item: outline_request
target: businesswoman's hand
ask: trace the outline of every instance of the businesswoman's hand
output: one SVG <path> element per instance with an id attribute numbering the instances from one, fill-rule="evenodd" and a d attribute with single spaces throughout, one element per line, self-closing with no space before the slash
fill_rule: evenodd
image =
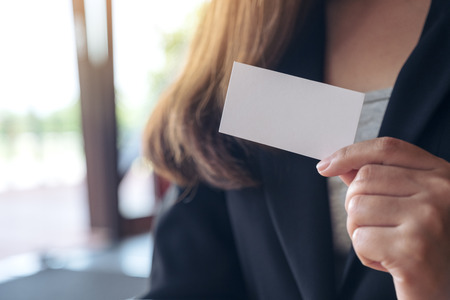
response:
<path id="1" fill-rule="evenodd" d="M 450 299 L 450 163 L 411 144 L 392 138 L 378 138 L 346 147 L 338 151 L 318 164 L 319 173 L 324 176 L 339 176 L 349 186 L 345 203 L 348 215 L 347 226 L 355 251 L 363 264 L 374 269 L 389 272 L 393 278 L 398 298 L 403 300 L 424 299 Z"/>

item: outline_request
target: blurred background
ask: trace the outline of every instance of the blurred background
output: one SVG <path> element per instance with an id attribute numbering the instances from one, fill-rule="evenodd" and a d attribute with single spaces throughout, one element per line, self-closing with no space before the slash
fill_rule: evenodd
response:
<path id="1" fill-rule="evenodd" d="M 204 0 L 0 0 L 0 299 L 125 299 L 140 295 L 147 289 L 152 247 L 151 227 L 168 184 L 156 177 L 142 159 L 140 150 L 142 129 L 159 95 L 176 74 L 180 67 Z"/>

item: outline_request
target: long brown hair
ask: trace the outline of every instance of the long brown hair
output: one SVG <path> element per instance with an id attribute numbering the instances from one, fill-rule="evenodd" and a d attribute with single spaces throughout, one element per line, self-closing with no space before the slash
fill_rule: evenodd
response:
<path id="1" fill-rule="evenodd" d="M 274 67 L 285 49 L 293 32 L 294 25 L 301 9 L 301 0 L 213 0 L 207 4 L 190 48 L 185 65 L 178 78 L 161 96 L 146 126 L 144 133 L 144 154 L 150 161 L 157 173 L 180 185 L 191 186 L 203 181 L 220 188 L 229 189 L 255 185 L 257 181 L 248 164 L 250 154 L 247 143 L 235 138 L 218 133 L 218 128 L 233 61 L 237 61 L 263 67 Z"/>

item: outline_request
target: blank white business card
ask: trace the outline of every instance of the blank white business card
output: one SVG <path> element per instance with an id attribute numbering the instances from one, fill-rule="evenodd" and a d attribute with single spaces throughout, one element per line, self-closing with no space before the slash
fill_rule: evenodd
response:
<path id="1" fill-rule="evenodd" d="M 225 102 L 219 132 L 296 153 L 318 159 L 322 159 L 347 145 L 353 144 L 365 94 L 358 92 L 265 69 L 235 62 L 233 67 Z"/>

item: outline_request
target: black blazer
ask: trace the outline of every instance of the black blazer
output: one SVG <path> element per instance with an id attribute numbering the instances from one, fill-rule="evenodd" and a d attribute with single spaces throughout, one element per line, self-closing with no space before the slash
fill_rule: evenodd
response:
<path id="1" fill-rule="evenodd" d="M 342 282 L 335 282 L 331 231 L 326 182 L 315 170 L 316 160 L 283 151 L 272 153 L 261 151 L 258 155 L 258 167 L 264 183 L 261 187 L 230 191 L 222 191 L 201 184 L 198 189 L 170 208 L 160 219 L 155 230 L 155 241 L 150 292 L 143 298 L 148 299 L 318 299 L 396 299 L 391 276 L 362 266 L 353 251 L 349 253 Z M 395 84 L 391 99 L 379 135 L 396 137 L 418 145 L 428 151 L 449 161 L 450 157 L 450 0 L 433 0 L 419 43 L 402 69 Z M 323 79 L 324 38 L 325 32 L 323 3 L 317 0 L 304 27 L 299 31 L 277 70 L 299 76 L 319 81 Z"/>

